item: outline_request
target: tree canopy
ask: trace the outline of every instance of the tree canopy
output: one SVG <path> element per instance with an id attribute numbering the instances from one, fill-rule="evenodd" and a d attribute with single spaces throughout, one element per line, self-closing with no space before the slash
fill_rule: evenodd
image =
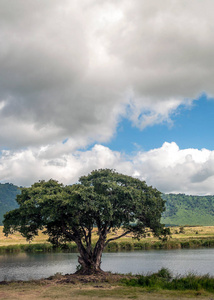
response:
<path id="1" fill-rule="evenodd" d="M 131 233 L 137 238 L 145 234 L 149 227 L 156 236 L 167 233 L 160 221 L 165 202 L 161 199 L 161 194 L 157 189 L 147 186 L 145 182 L 132 177 L 117 173 L 116 171 L 107 169 L 99 169 L 91 172 L 89 175 L 80 177 L 79 183 L 69 186 L 65 186 L 52 179 L 48 181 L 40 181 L 27 188 L 22 188 L 20 195 L 17 195 L 18 208 L 5 214 L 4 225 L 4 232 L 6 235 L 11 234 L 15 231 L 19 231 L 27 240 L 31 240 L 38 234 L 38 230 L 42 230 L 49 235 L 49 241 L 55 245 L 60 245 L 74 240 L 77 245 L 80 255 L 78 260 L 81 266 L 81 273 L 88 273 L 100 271 L 101 259 L 102 253 L 106 245 L 111 241 Z M 120 236 L 114 237 L 109 237 L 109 233 L 123 227 L 123 232 Z M 97 228 L 98 239 L 95 245 L 92 245 L 92 229 Z"/>

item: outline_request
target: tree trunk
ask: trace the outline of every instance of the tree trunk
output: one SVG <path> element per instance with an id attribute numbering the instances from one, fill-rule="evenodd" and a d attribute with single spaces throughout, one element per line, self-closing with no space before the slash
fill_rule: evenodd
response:
<path id="1" fill-rule="evenodd" d="M 82 244 L 83 243 L 77 243 L 78 248 L 80 255 L 78 258 L 78 261 L 80 265 L 80 269 L 75 272 L 78 274 L 87 275 L 101 273 L 105 273 L 101 268 L 101 261 L 102 253 L 104 249 L 104 241 L 103 239 L 99 239 L 94 249 L 93 254 L 91 250 L 89 253 Z"/>
<path id="2" fill-rule="evenodd" d="M 101 261 L 101 257 L 95 261 L 91 260 L 86 260 L 82 258 L 84 257 L 79 256 L 78 261 L 80 265 L 81 266 L 79 270 L 76 271 L 77 274 L 88 275 L 100 273 L 105 273 L 100 267 Z"/>

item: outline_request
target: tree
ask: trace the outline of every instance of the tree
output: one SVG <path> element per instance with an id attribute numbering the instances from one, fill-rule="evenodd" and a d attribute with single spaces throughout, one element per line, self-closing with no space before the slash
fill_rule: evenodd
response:
<path id="1" fill-rule="evenodd" d="M 20 195 L 17 195 L 18 208 L 5 214 L 4 225 L 4 232 L 6 235 L 11 234 L 15 231 L 19 231 L 27 240 L 31 240 L 38 234 L 38 230 L 43 230 L 48 234 L 50 242 L 58 246 L 73 241 L 77 244 L 78 250 L 80 255 L 78 260 L 81 266 L 80 272 L 83 274 L 88 274 L 102 271 L 100 267 L 102 253 L 106 245 L 110 242 L 128 234 L 133 233 L 134 237 L 138 238 L 145 234 L 149 227 L 156 236 L 167 233 L 160 221 L 161 215 L 164 210 L 164 202 L 161 197 L 161 193 L 156 189 L 147 186 L 145 182 L 139 180 L 116 172 L 108 169 L 93 170 L 88 176 L 83 176 L 79 179 L 79 183 L 71 186 L 65 186 L 52 179 L 46 182 L 42 181 L 35 183 L 30 188 L 22 188 Z M 110 231 L 115 231 L 120 228 L 123 228 L 123 233 L 115 237 L 109 237 Z M 98 239 L 95 245 L 92 244 L 92 231 L 96 226 Z"/>

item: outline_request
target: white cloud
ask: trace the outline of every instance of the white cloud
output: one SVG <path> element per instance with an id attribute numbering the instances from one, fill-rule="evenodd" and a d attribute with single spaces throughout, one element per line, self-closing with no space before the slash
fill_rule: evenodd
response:
<path id="1" fill-rule="evenodd" d="M 147 183 L 153 185 L 163 192 L 172 193 L 203 194 L 214 194 L 213 179 L 214 181 L 214 152 L 206 149 L 199 150 L 197 149 L 179 149 L 176 143 L 172 142 L 173 143 L 164 143 L 161 148 L 151 150 L 147 152 L 140 152 L 133 159 L 133 166 L 139 173 L 141 179 L 145 179 Z"/>
<path id="2" fill-rule="evenodd" d="M 138 176 L 163 191 L 195 193 L 214 193 L 212 186 L 214 164 L 213 151 L 192 149 L 180 150 L 176 144 L 165 144 L 160 148 L 145 152 L 139 152 L 136 156 L 128 158 L 99 144 L 112 138 L 122 117 L 127 118 L 140 129 L 160 123 L 172 123 L 171 117 L 180 105 L 189 106 L 204 91 L 209 95 L 214 95 L 213 79 L 214 75 L 214 21 L 213 16 L 214 4 L 213 0 L 162 0 L 123 0 L 119 1 L 75 0 L 71 1 L 47 0 L 1 0 L 0 6 L 0 147 L 3 151 L 0 157 L 0 180 L 13 182 L 20 185 L 28 185 L 39 179 L 55 178 L 67 184 L 75 182 L 79 176 L 97 168 L 109 167 L 130 175 Z M 96 146 L 90 151 L 77 151 L 95 142 Z"/>
<path id="3" fill-rule="evenodd" d="M 50 154 L 54 147 L 44 147 L 38 151 L 38 149 L 30 149 L 14 152 L 7 150 L 2 151 L 2 155 L 0 158 L 0 175 L 1 173 L 0 181 L 11 182 L 18 185 L 29 186 L 34 182 L 43 179 L 47 180 L 51 178 L 57 179 L 65 184 L 72 184 L 78 181 L 78 180 L 81 175 L 85 175 L 94 169 L 103 168 L 109 168 L 118 169 L 126 173 L 132 169 L 131 163 L 123 158 L 119 152 L 113 152 L 108 148 L 101 145 L 95 145 L 92 150 L 84 151 L 77 151 L 66 153 L 61 149 L 61 145 L 58 145 L 58 148 Z"/>
<path id="4" fill-rule="evenodd" d="M 213 95 L 213 70 L 214 54 L 212 50 L 214 45 L 214 24 L 212 12 L 214 7 L 213 0 L 182 0 L 172 1 L 143 0 L 99 1 L 93 0 L 69 1 L 49 0 L 45 1 L 3 0 L 0 4 L 0 42 L 1 46 L 0 57 L 0 125 L 2 129 L 0 135 L 1 149 L 8 148 L 19 149 L 23 147 L 41 145 L 58 142 L 68 137 L 79 140 L 80 137 L 85 139 L 85 145 L 90 141 L 102 142 L 110 139 L 114 133 L 121 116 L 129 117 L 134 124 L 140 128 L 163 122 L 171 122 L 170 116 L 180 104 L 188 104 L 203 91 Z"/>
<path id="5" fill-rule="evenodd" d="M 104 168 L 109 168 L 116 169 L 117 171 L 146 181 L 148 185 L 151 185 L 163 192 L 168 192 L 194 194 L 214 194 L 213 179 L 214 181 L 214 152 L 206 149 L 199 150 L 195 149 L 188 149 L 180 150 L 176 143 L 164 143 L 162 147 L 145 152 L 138 152 L 135 156 L 127 157 L 118 152 L 113 151 L 108 148 L 101 145 L 95 145 L 91 150 L 85 151 L 75 151 L 71 153 L 63 154 L 59 155 L 57 151 L 50 156 L 48 152 L 52 149 L 47 147 L 40 150 L 39 154 L 37 149 L 26 150 L 15 152 L 7 151 L 3 151 L 0 161 L 0 172 L 1 176 L 0 180 L 4 180 L 4 182 L 12 182 L 18 185 L 30 185 L 34 182 L 43 179 L 47 180 L 51 178 L 57 179 L 65 184 L 71 184 L 77 182 L 80 175 L 86 175 L 95 169 Z"/>

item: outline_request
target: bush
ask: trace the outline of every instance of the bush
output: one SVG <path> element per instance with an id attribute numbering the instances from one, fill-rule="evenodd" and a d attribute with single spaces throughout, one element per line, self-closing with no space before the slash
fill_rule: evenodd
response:
<path id="1" fill-rule="evenodd" d="M 183 233 L 184 234 L 185 233 L 184 226 L 181 226 L 179 229 L 179 233 Z"/>
<path id="2" fill-rule="evenodd" d="M 111 242 L 107 245 L 106 250 L 109 251 L 118 251 L 119 249 L 119 244 L 116 242 Z"/>
<path id="3" fill-rule="evenodd" d="M 202 289 L 206 290 L 210 292 L 214 292 L 214 278 L 213 278 L 208 275 L 201 276 L 197 276 L 193 274 L 190 274 L 185 277 L 180 277 L 173 279 L 170 283 L 168 287 L 169 289 L 178 290 L 197 290 L 195 291 Z"/>
<path id="4" fill-rule="evenodd" d="M 127 279 L 123 279 L 122 282 L 129 286 L 134 286 L 149 287 L 153 287 L 160 288 L 160 287 L 164 288 L 164 283 L 170 281 L 172 277 L 172 276 L 171 272 L 167 269 L 165 268 L 163 268 L 156 273 L 149 275 L 146 276 L 142 275 L 137 278 Z"/>
<path id="5" fill-rule="evenodd" d="M 134 250 L 134 246 L 133 243 L 126 241 L 122 241 L 124 242 L 120 242 L 119 245 L 119 249 L 122 250 Z"/>
<path id="6" fill-rule="evenodd" d="M 169 281 L 170 280 L 172 279 L 172 274 L 169 269 L 165 268 L 163 268 L 159 270 L 156 274 L 157 277 L 162 278 L 163 278 Z"/>
<path id="7" fill-rule="evenodd" d="M 184 277 L 179 276 L 173 279 L 170 270 L 163 268 L 156 273 L 146 276 L 142 275 L 135 278 L 127 279 L 123 279 L 122 282 L 128 286 L 134 286 L 150 288 L 155 289 L 182 290 L 193 290 L 197 291 L 202 289 L 210 292 L 214 293 L 214 277 L 210 277 L 209 275 L 197 276 L 191 273 Z"/>

